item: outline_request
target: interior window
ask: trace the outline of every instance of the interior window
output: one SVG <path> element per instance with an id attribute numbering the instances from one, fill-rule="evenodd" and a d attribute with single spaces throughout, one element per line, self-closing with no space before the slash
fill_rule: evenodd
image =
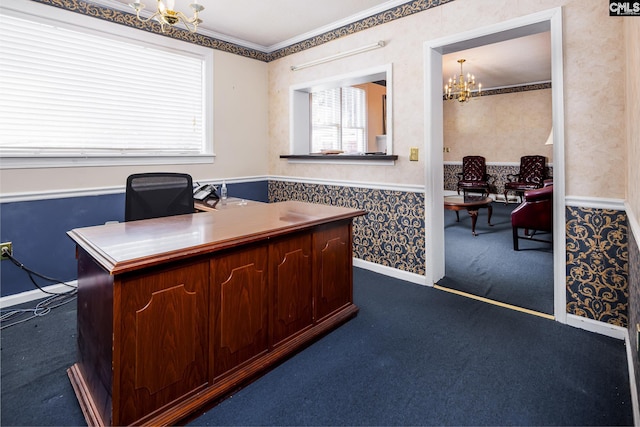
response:
<path id="1" fill-rule="evenodd" d="M 311 119 L 312 125 L 311 145 L 310 149 L 312 153 L 335 150 L 349 153 L 366 152 L 367 119 L 366 94 L 364 89 L 353 87 L 340 87 L 312 93 Z"/>
<path id="2" fill-rule="evenodd" d="M 375 153 L 393 155 L 392 143 L 391 83 L 391 64 L 380 67 L 320 81 L 303 84 L 291 88 L 291 155 L 307 155 L 334 151 L 351 154 Z"/>

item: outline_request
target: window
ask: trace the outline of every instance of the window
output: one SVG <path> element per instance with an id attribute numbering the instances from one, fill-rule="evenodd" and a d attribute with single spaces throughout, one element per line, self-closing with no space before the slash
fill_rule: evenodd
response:
<path id="1" fill-rule="evenodd" d="M 386 159 L 376 160 L 374 164 L 393 164 L 393 156 L 392 120 L 392 66 L 389 64 L 323 80 L 300 84 L 290 88 L 290 119 L 291 123 L 290 142 L 290 153 L 280 156 L 292 162 L 317 161 L 321 159 L 307 159 L 324 150 L 339 150 L 347 154 L 358 154 L 373 153 L 386 155 Z M 333 160 L 327 157 L 324 161 L 340 161 L 334 155 Z M 352 158 L 357 156 L 344 156 Z"/>
<path id="2" fill-rule="evenodd" d="M 154 163 L 212 162 L 213 154 L 211 117 L 212 93 L 212 54 L 210 50 L 186 43 L 111 24 L 110 31 L 117 27 L 119 36 L 89 29 L 74 23 L 62 22 L 0 8 L 0 135 L 0 153 L 3 167 L 47 166 L 64 165 Z M 95 18 L 81 16 L 73 19 L 90 19 L 92 24 L 97 24 Z"/>
<path id="3" fill-rule="evenodd" d="M 341 87 L 311 93 L 312 104 L 311 109 L 312 134 L 310 152 L 317 153 L 326 150 L 339 150 L 349 153 L 366 152 L 367 121 L 366 94 L 365 90 L 353 87 Z"/>

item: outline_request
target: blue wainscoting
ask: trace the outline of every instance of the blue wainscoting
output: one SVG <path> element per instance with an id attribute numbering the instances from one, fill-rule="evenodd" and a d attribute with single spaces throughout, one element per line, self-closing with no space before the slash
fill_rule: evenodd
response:
<path id="1" fill-rule="evenodd" d="M 2 242 L 13 242 L 13 256 L 26 266 L 44 275 L 66 281 L 75 280 L 77 276 L 75 256 L 75 246 L 65 232 L 75 228 L 104 224 L 107 221 L 122 221 L 124 213 L 124 193 L 104 195 L 6 203 L 0 206 L 0 221 L 2 225 L 0 232 Z M 2 261 L 1 276 L 1 297 L 35 289 L 26 273 L 9 261 Z M 53 283 L 40 280 L 41 286 L 48 286 Z"/>
<path id="2" fill-rule="evenodd" d="M 13 242 L 13 256 L 27 267 L 46 276 L 65 281 L 72 281 L 77 279 L 77 266 L 75 256 L 75 246 L 66 233 L 71 229 L 104 224 L 108 221 L 123 221 L 124 217 L 124 193 L 114 194 L 4 203 L 0 204 L 0 242 Z M 6 296 L 36 289 L 27 274 L 9 261 L 2 261 L 0 268 L 0 296 Z M 268 202 L 268 181 L 227 183 L 229 196 L 264 202 Z M 38 279 L 40 286 L 48 286 L 53 283 Z"/>

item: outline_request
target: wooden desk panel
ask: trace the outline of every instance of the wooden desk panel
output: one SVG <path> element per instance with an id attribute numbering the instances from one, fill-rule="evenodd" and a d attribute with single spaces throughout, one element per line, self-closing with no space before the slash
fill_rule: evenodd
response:
<path id="1" fill-rule="evenodd" d="M 292 202 L 256 204 L 233 209 L 72 230 L 69 234 L 78 246 L 79 277 L 78 308 L 78 362 L 69 369 L 69 376 L 88 423 L 92 425 L 166 425 L 176 423 L 201 407 L 220 398 L 310 342 L 357 314 L 352 295 L 352 219 L 364 211 Z"/>

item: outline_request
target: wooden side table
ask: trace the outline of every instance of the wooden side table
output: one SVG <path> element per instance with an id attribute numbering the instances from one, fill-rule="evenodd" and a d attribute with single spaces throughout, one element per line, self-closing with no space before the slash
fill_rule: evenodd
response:
<path id="1" fill-rule="evenodd" d="M 493 226 L 490 222 L 492 214 L 492 206 L 493 198 L 482 196 L 459 196 L 456 195 L 452 196 L 444 196 L 444 208 L 448 210 L 456 211 L 457 222 L 459 222 L 459 210 L 466 210 L 471 217 L 472 223 L 472 236 L 477 236 L 475 230 L 479 208 L 487 208 L 488 212 L 488 225 Z"/>

